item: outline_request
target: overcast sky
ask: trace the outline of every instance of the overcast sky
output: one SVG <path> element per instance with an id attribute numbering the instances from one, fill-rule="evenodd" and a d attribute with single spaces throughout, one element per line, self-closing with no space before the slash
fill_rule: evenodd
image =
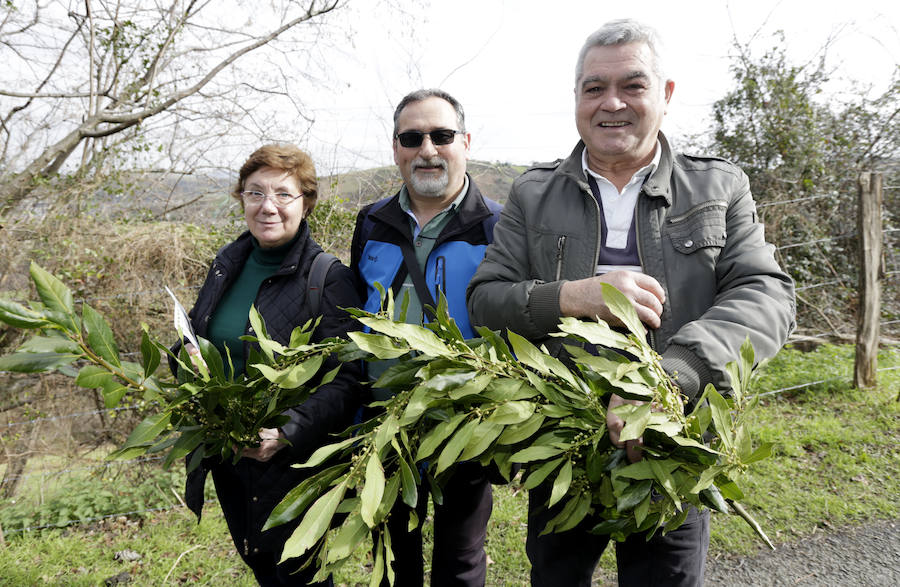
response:
<path id="1" fill-rule="evenodd" d="M 756 55 L 774 45 L 773 32 L 784 30 L 787 53 L 795 65 L 811 61 L 831 37 L 828 64 L 837 69 L 831 90 L 840 91 L 852 82 L 870 83 L 883 92 L 900 57 L 900 3 L 881 0 L 781 0 L 721 1 L 707 0 L 607 2 L 595 0 L 477 0 L 433 1 L 422 8 L 419 3 L 395 0 L 395 4 L 410 5 L 408 14 L 400 18 L 372 8 L 374 2 L 356 2 L 343 17 L 353 21 L 354 37 L 341 58 L 334 58 L 333 88 L 308 97 L 307 104 L 314 104 L 315 123 L 302 144 L 312 152 L 323 174 L 331 169 L 365 168 L 392 163 L 390 134 L 392 109 L 405 92 L 421 87 L 442 87 L 463 102 L 472 139 L 471 158 L 524 164 L 568 155 L 576 140 L 573 92 L 575 59 L 585 36 L 612 18 L 634 17 L 658 28 L 666 44 L 666 69 L 677 84 L 663 130 L 675 137 L 706 130 L 712 103 L 733 87 L 728 66 L 735 36 L 743 44 L 751 40 Z"/>

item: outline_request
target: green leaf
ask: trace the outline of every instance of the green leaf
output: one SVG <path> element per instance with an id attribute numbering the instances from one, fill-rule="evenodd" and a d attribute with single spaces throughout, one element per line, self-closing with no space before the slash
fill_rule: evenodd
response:
<path id="1" fill-rule="evenodd" d="M 111 379 L 101 384 L 105 407 L 109 409 L 116 407 L 125 395 L 129 389 L 113 379 Z"/>
<path id="2" fill-rule="evenodd" d="M 161 412 L 147 417 L 143 421 L 138 424 L 129 436 L 122 448 L 131 448 L 150 443 L 163 431 L 168 427 L 170 420 L 171 414 L 167 412 Z"/>
<path id="3" fill-rule="evenodd" d="M 524 488 L 529 490 L 534 488 L 541 484 L 556 468 L 562 464 L 564 457 L 561 457 L 544 463 L 539 467 L 528 475 L 523 484 Z"/>
<path id="4" fill-rule="evenodd" d="M 320 465 L 333 455 L 351 445 L 359 439 L 352 437 L 338 442 L 329 444 L 322 446 L 313 452 L 310 456 L 304 463 L 291 465 L 296 468 L 305 468 L 316 467 Z"/>
<path id="5" fill-rule="evenodd" d="M 360 495 L 361 499 L 361 516 L 369 528 L 374 528 L 377 521 L 375 516 L 381 502 L 385 488 L 385 478 L 383 468 L 381 462 L 375 454 L 371 454 L 368 459 L 366 466 L 365 477 L 365 483 Z"/>
<path id="6" fill-rule="evenodd" d="M 553 482 L 550 498 L 548 502 L 548 506 L 552 507 L 568 492 L 572 479 L 572 461 L 567 459 L 563 464 L 558 474 Z"/>
<path id="7" fill-rule="evenodd" d="M 617 499 L 616 508 L 619 514 L 632 509 L 638 505 L 649 496 L 654 481 L 647 479 L 630 484 Z"/>
<path id="8" fill-rule="evenodd" d="M 643 404 L 635 407 L 632 413 L 627 417 L 625 426 L 620 434 L 620 441 L 624 442 L 630 440 L 635 440 L 641 437 L 650 419 L 651 409 L 651 404 Z M 619 406 L 612 410 L 615 414 L 619 415 Z M 622 406 L 623 408 L 629 405 L 627 404 Z"/>
<path id="9" fill-rule="evenodd" d="M 378 452 L 379 458 L 382 458 L 388 447 L 395 442 L 395 437 L 399 429 L 399 422 L 393 414 L 389 414 L 384 420 L 377 429 L 374 441 L 374 446 Z"/>
<path id="10" fill-rule="evenodd" d="M 639 318 L 634 308 L 628 298 L 612 285 L 604 283 L 601 284 L 603 299 L 609 309 L 628 329 L 633 334 L 640 340 L 644 340 L 647 334 L 646 330 Z"/>
<path id="11" fill-rule="evenodd" d="M 467 370 L 462 372 L 451 372 L 439 373 L 430 377 L 422 383 L 422 386 L 429 390 L 439 392 L 443 395 L 447 395 L 450 390 L 458 389 L 473 380 L 476 374 L 476 371 Z"/>
<path id="12" fill-rule="evenodd" d="M 407 426 L 417 421 L 421 416 L 438 398 L 435 393 L 425 387 L 420 385 L 415 388 L 410 396 L 409 400 L 400 421 L 400 426 Z"/>
<path id="13" fill-rule="evenodd" d="M 747 457 L 742 460 L 743 464 L 747 465 L 769 457 L 771 456 L 774 443 L 766 442 L 762 444 Z"/>
<path id="14" fill-rule="evenodd" d="M 378 359 L 384 360 L 398 358 L 408 353 L 410 349 L 397 347 L 390 338 L 382 335 L 353 331 L 347 333 L 348 337 L 357 344 L 359 348 L 374 355 Z"/>
<path id="15" fill-rule="evenodd" d="M 435 474 L 439 474 L 454 464 L 472 437 L 475 430 L 481 423 L 477 420 L 472 420 L 463 425 L 458 431 L 454 433 L 442 451 L 438 459 Z"/>
<path id="16" fill-rule="evenodd" d="M 578 525 L 585 517 L 590 509 L 591 501 L 591 496 L 583 491 L 570 499 L 566 502 L 559 514 L 549 521 L 541 534 L 546 534 L 550 532 L 563 532 L 571 529 Z"/>
<path id="17" fill-rule="evenodd" d="M 0 298 L 0 322 L 3 322 L 13 327 L 23 329 L 31 329 L 43 327 L 48 323 L 42 314 L 15 302 L 6 299 Z"/>
<path id="18" fill-rule="evenodd" d="M 726 514 L 730 513 L 730 509 L 715 484 L 711 486 L 701 491 L 700 494 L 701 501 L 713 509 L 722 513 Z"/>
<path id="19" fill-rule="evenodd" d="M 347 488 L 346 481 L 340 483 L 318 499 L 309 509 L 303 517 L 302 521 L 287 540 L 282 553 L 282 560 L 297 557 L 305 553 L 320 540 L 328 529 L 336 510 L 343 498 Z"/>
<path id="20" fill-rule="evenodd" d="M 564 451 L 564 449 L 552 446 L 544 445 L 534 445 L 517 452 L 510 457 L 510 461 L 517 463 L 523 463 L 550 458 L 558 455 Z"/>
<path id="21" fill-rule="evenodd" d="M 355 551 L 359 544 L 369 536 L 369 528 L 360 515 L 352 515 L 344 524 L 332 542 L 330 542 L 327 554 L 326 562 L 330 563 L 350 557 Z"/>
<path id="22" fill-rule="evenodd" d="M 80 369 L 74 381 L 76 385 L 87 388 L 96 388 L 104 386 L 108 382 L 113 380 L 113 374 L 103 367 L 97 365 L 89 364 Z"/>
<path id="23" fill-rule="evenodd" d="M 392 443 L 397 453 L 398 457 L 399 468 L 401 476 L 401 485 L 402 491 L 401 496 L 404 503 L 411 508 L 415 508 L 417 503 L 418 494 L 417 477 L 401 452 L 398 444 L 395 442 Z"/>
<path id="24" fill-rule="evenodd" d="M 633 513 L 636 524 L 639 528 L 647 517 L 651 500 L 651 494 L 649 491 L 646 496 L 638 505 L 634 507 Z"/>
<path id="25" fill-rule="evenodd" d="M 552 373 L 550 362 L 551 357 L 536 347 L 529 341 L 523 337 L 509 330 L 508 335 L 508 339 L 519 362 L 532 368 L 543 374 L 548 375 Z"/>
<path id="26" fill-rule="evenodd" d="M 671 473 L 679 464 L 673 461 L 666 461 L 664 467 L 664 462 L 653 459 L 648 459 L 650 466 L 658 485 L 662 487 L 675 504 L 679 509 L 681 502 L 677 494 L 675 483 Z"/>
<path id="27" fill-rule="evenodd" d="M 433 428 L 421 439 L 415 459 L 417 463 L 431 456 L 434 452 L 444 441 L 463 421 L 467 416 L 466 412 L 454 415 L 449 421 L 441 422 Z"/>
<path id="28" fill-rule="evenodd" d="M 150 338 L 146 325 L 144 325 L 140 347 L 142 358 L 143 369 L 144 377 L 147 378 L 154 374 L 160 363 L 161 359 L 161 353 L 157 347 Z"/>
<path id="29" fill-rule="evenodd" d="M 314 355 L 306 360 L 283 370 L 278 370 L 262 364 L 253 364 L 266 379 L 284 389 L 296 389 L 314 377 L 319 370 L 324 360 L 324 356 L 320 354 Z"/>
<path id="30" fill-rule="evenodd" d="M 474 432 L 469 442 L 459 457 L 460 462 L 473 459 L 485 452 L 504 430 L 503 426 L 488 422 L 481 422 Z"/>
<path id="31" fill-rule="evenodd" d="M 725 468 L 724 466 L 713 466 L 706 469 L 702 472 L 698 481 L 689 491 L 689 492 L 696 495 L 712 485 L 716 478 Z"/>
<path id="32" fill-rule="evenodd" d="M 115 366 L 120 366 L 119 350 L 114 338 L 112 331 L 103 317 L 90 306 L 85 303 L 82 310 L 83 323 L 87 336 L 88 343 L 93 351 L 109 363 Z"/>
<path id="33" fill-rule="evenodd" d="M 264 525 L 263 530 L 289 522 L 299 517 L 314 500 L 320 497 L 333 481 L 350 469 L 350 462 L 343 462 L 328 468 L 304 480 L 298 485 L 289 491 L 287 495 L 275 507 Z"/>
<path id="34" fill-rule="evenodd" d="M 487 421 L 499 425 L 508 425 L 521 423 L 528 419 L 534 412 L 535 404 L 529 401 L 512 401 L 502 404 L 496 408 L 492 414 L 488 417 Z"/>
<path id="35" fill-rule="evenodd" d="M 497 440 L 499 445 L 511 445 L 525 440 L 529 438 L 538 431 L 545 420 L 545 416 L 540 413 L 536 413 L 523 422 L 514 425 L 508 426 L 506 428 Z"/>
<path id="36" fill-rule="evenodd" d="M 164 463 L 164 467 L 168 467 L 177 460 L 186 456 L 204 442 L 206 432 L 201 426 L 197 426 L 190 429 L 182 429 L 181 434 L 166 457 Z"/>
<path id="37" fill-rule="evenodd" d="M 81 354 L 81 348 L 77 343 L 59 334 L 59 331 L 52 331 L 46 336 L 33 336 L 24 342 L 16 352 L 28 352 L 37 353 L 46 352 L 70 354 Z"/>
<path id="38" fill-rule="evenodd" d="M 467 382 L 459 387 L 450 391 L 449 394 L 450 399 L 457 401 L 463 398 L 480 393 L 489 385 L 494 378 L 494 374 L 486 373 L 475 376 Z"/>
<path id="39" fill-rule="evenodd" d="M 396 338 L 405 342 L 410 348 L 424 355 L 432 357 L 451 357 L 457 355 L 442 340 L 431 331 L 418 325 L 396 322 L 380 318 L 363 318 L 359 320 L 362 324 L 370 327 L 373 331 Z"/>
<path id="40" fill-rule="evenodd" d="M 399 492 L 401 481 L 401 477 L 396 471 L 387 479 L 381 501 L 375 516 L 376 522 L 381 523 L 391 511 L 395 503 Z"/>
<path id="41" fill-rule="evenodd" d="M 15 353 L 0 357 L 0 371 L 9 371 L 23 373 L 38 373 L 52 371 L 69 364 L 80 358 L 81 355 L 66 353 L 54 353 L 50 352 L 38 353 Z"/>
<path id="42" fill-rule="evenodd" d="M 712 420 L 717 434 L 727 450 L 731 450 L 734 446 L 734 441 L 732 433 L 732 425 L 729 407 L 725 399 L 710 385 L 707 386 L 706 393 L 712 415 Z"/>
<path id="43" fill-rule="evenodd" d="M 584 339 L 591 344 L 607 348 L 626 349 L 633 346 L 628 337 L 611 329 L 606 322 L 585 321 L 570 317 L 563 317 L 560 321 L 559 328 L 560 332 L 580 337 Z"/>
<path id="44" fill-rule="evenodd" d="M 74 314 L 74 305 L 71 291 L 58 279 L 32 261 L 30 265 L 30 273 L 41 301 L 48 309 L 65 317 L 63 320 L 64 324 L 70 331 L 75 332 L 79 330 Z"/>

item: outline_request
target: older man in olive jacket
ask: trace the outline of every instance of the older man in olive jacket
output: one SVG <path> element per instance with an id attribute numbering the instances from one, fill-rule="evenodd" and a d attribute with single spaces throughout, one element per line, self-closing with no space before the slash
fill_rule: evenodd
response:
<path id="1" fill-rule="evenodd" d="M 648 329 L 651 344 L 662 356 L 662 365 L 690 401 L 709 383 L 726 392 L 730 384 L 724 365 L 738 358 L 740 345 L 749 336 L 759 359 L 775 355 L 794 326 L 793 280 L 775 263 L 773 246 L 766 244 L 745 173 L 719 158 L 690 156 L 674 152 L 660 129 L 675 83 L 664 76 L 654 30 L 629 20 L 609 22 L 589 37 L 580 52 L 576 70 L 576 124 L 581 140 L 567 159 L 533 167 L 515 181 L 486 255 L 469 286 L 467 304 L 473 324 L 510 329 L 559 353 L 561 341 L 547 338 L 564 316 L 615 321 L 603 298 L 601 284 L 609 283 L 625 294 Z M 664 535 L 658 533 L 649 541 L 641 534 L 616 545 L 620 585 L 702 585 L 708 539 L 708 514 L 691 510 L 684 525 Z M 590 516 L 572 531 L 539 535 L 558 508 L 546 508 L 549 488 L 541 485 L 530 494 L 527 548 L 533 585 L 590 585 L 592 573 L 609 538 L 588 532 L 599 520 Z M 625 447 L 632 462 L 640 459 L 640 440 L 620 442 L 623 421 L 610 411 L 607 419 L 611 443 Z M 612 394 L 610 409 L 626 401 Z"/>

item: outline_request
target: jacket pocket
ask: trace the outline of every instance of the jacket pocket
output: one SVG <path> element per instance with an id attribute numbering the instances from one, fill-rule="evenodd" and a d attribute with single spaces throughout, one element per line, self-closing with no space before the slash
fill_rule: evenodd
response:
<path id="1" fill-rule="evenodd" d="M 720 249 L 724 246 L 727 238 L 726 221 L 727 202 L 723 200 L 711 200 L 698 205 L 684 213 L 667 218 L 666 223 L 668 236 L 674 249 L 683 254 L 692 254 L 699 250 L 712 247 Z"/>

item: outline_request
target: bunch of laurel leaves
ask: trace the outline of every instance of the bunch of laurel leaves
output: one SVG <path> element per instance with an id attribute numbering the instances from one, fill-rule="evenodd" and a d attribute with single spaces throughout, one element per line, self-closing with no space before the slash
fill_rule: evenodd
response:
<path id="1" fill-rule="evenodd" d="M 441 300 L 434 321 L 422 326 L 393 321 L 393 300 L 379 315 L 350 309 L 368 332 L 350 332 L 348 341 L 334 339 L 310 345 L 313 323 L 296 328 L 287 347 L 269 338 L 260 316 L 252 309 L 250 317 L 260 350 L 248 359 L 248 376 L 235 380 L 213 345 L 201 340 L 201 350 L 208 367 L 194 375 L 185 354 L 175 357 L 144 330 L 140 365 L 121 360 L 111 332 L 99 314 L 84 304 L 78 317 L 68 288 L 34 264 L 31 271 L 41 301 L 27 306 L 0 300 L 0 322 L 39 331 L 15 353 L 0 359 L 0 369 L 24 371 L 69 370 L 82 387 L 100 387 L 110 408 L 129 394 L 157 404 L 151 415 L 139 424 L 115 457 L 124 458 L 170 449 L 166 464 L 190 453 L 236 459 L 240 447 L 256 445 L 258 428 L 279 426 L 284 409 L 296 405 L 337 372 L 320 373 L 325 358 L 333 354 L 343 360 L 389 360 L 393 363 L 373 385 L 394 392 L 392 399 L 374 404 L 376 416 L 314 452 L 303 465 L 316 471 L 288 494 L 269 517 L 267 528 L 300 519 L 283 552 L 283 558 L 315 552 L 321 578 L 345 564 L 360 545 L 374 537 L 372 584 L 393 580 L 391 538 L 385 520 L 397 503 L 415 508 L 420 484 L 425 484 L 435 502 L 442 502 L 441 484 L 460 462 L 478 461 L 509 479 L 514 474 L 526 490 L 545 483 L 551 488 L 548 503 L 558 513 L 542 531 L 557 532 L 571 529 L 590 515 L 596 532 L 621 539 L 634 532 L 665 532 L 682 524 L 690 505 L 740 515 L 769 543 L 759 526 L 736 501 L 744 497 L 735 481 L 748 465 L 771 454 L 770 444 L 753 449 L 745 421 L 755 402 L 748 392 L 754 357 L 749 342 L 742 347 L 739 359 L 728 367 L 732 385 L 728 400 L 709 385 L 687 415 L 683 397 L 664 372 L 629 301 L 612 287 L 604 289 L 604 299 L 629 332 L 613 331 L 606 323 L 563 319 L 555 336 L 565 337 L 569 361 L 562 362 L 511 331 L 502 335 L 481 327 L 478 338 L 465 340 Z M 621 440 L 643 438 L 643 459 L 633 464 L 608 439 L 605 407 L 612 393 L 639 402 L 614 408 L 626 423 Z M 181 381 L 163 382 L 153 373 L 166 352 L 181 366 Z M 601 350 L 597 355 L 582 350 L 585 343 Z M 76 361 L 87 362 L 76 372 L 71 367 Z"/>

